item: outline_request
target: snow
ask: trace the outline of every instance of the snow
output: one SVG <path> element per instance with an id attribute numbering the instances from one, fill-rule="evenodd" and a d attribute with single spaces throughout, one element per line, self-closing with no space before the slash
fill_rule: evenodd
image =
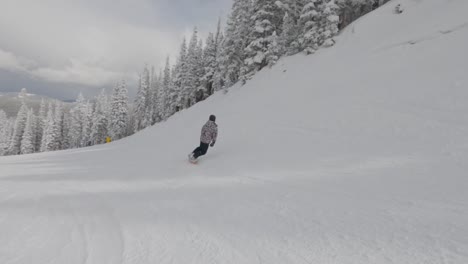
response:
<path id="1" fill-rule="evenodd" d="M 459 264 L 468 263 L 468 114 L 468 65 L 466 48 L 468 44 L 468 0 L 400 1 L 406 12 L 398 15 L 393 14 L 394 1 L 349 26 L 337 39 L 335 46 L 321 50 L 310 56 L 299 55 L 281 60 L 271 69 L 261 71 L 243 87 L 235 87 L 227 93 L 218 93 L 204 102 L 177 114 L 165 122 L 131 137 L 109 144 L 85 149 L 0 158 L 0 263 L 18 264 L 31 263 L 257 263 L 449 263 Z M 201 127 L 212 112 L 218 116 L 219 140 L 196 166 L 187 162 L 187 153 L 197 145 Z"/>

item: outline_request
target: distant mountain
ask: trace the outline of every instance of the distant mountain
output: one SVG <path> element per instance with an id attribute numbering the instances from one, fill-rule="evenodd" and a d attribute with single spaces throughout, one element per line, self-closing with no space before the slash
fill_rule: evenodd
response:
<path id="1" fill-rule="evenodd" d="M 51 102 L 57 100 L 52 98 L 28 93 L 12 93 L 14 92 L 4 93 L 0 92 L 0 109 L 4 111 L 10 117 L 15 117 L 21 105 L 21 101 L 24 99 L 26 103 L 29 108 L 33 108 L 35 112 L 39 111 L 40 104 L 42 99 L 44 99 L 46 103 Z M 63 102 L 68 104 L 73 102 Z"/>

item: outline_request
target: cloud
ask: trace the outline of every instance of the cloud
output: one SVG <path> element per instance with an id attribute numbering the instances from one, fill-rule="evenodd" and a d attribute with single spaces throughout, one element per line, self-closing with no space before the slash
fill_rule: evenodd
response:
<path id="1" fill-rule="evenodd" d="M 0 67 L 1 69 L 10 70 L 21 70 L 21 66 L 18 59 L 14 54 L 4 51 L 0 49 Z"/>
<path id="2" fill-rule="evenodd" d="M 5 51 L 1 49 L 0 50 L 0 69 L 2 69 L 10 71 L 27 71 L 27 67 L 32 65 L 33 63 L 30 61 L 23 58 L 18 57 L 14 54 L 10 52 Z"/>
<path id="3" fill-rule="evenodd" d="M 38 77 L 51 82 L 67 83 L 71 83 L 92 86 L 101 87 L 113 83 L 122 78 L 134 80 L 136 76 L 132 76 L 126 73 L 120 72 L 113 72 L 97 66 L 92 66 L 84 64 L 78 61 L 74 61 L 71 65 L 62 69 L 40 68 L 30 71 L 33 76 Z"/>
<path id="4" fill-rule="evenodd" d="M 101 87 L 113 83 L 121 79 L 126 79 L 132 81 L 136 80 L 136 75 L 126 72 L 122 72 L 112 71 L 96 65 L 86 64 L 79 60 L 72 60 L 70 65 L 60 68 L 36 67 L 37 63 L 27 59 L 19 57 L 12 53 L 0 49 L 0 69 L 9 71 L 26 73 L 33 77 L 41 78 L 41 79 L 52 82 L 77 84 L 90 86 Z"/>
<path id="5" fill-rule="evenodd" d="M 231 0 L 128 0 L 124 1 L 102 0 L 98 1 L 90 0 L 0 0 L 0 69 L 19 72 L 25 72 L 33 77 L 56 83 L 71 83 L 97 87 L 109 85 L 122 78 L 134 78 L 145 64 L 163 66 L 167 55 L 176 55 L 181 40 L 187 30 L 197 26 L 202 33 L 215 28 L 217 19 L 230 5 Z"/>

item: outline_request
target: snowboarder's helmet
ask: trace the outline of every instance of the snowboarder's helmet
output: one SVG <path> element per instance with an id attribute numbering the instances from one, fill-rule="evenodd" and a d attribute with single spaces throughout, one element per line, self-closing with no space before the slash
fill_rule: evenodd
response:
<path id="1" fill-rule="evenodd" d="M 215 122 L 216 120 L 216 116 L 214 115 L 210 115 L 209 120 Z"/>

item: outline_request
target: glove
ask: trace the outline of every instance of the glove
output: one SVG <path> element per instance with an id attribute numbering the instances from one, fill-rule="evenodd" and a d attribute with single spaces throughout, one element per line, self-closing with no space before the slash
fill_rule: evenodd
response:
<path id="1" fill-rule="evenodd" d="M 214 141 L 209 145 L 212 147 L 214 147 L 215 143 L 215 141 Z"/>

